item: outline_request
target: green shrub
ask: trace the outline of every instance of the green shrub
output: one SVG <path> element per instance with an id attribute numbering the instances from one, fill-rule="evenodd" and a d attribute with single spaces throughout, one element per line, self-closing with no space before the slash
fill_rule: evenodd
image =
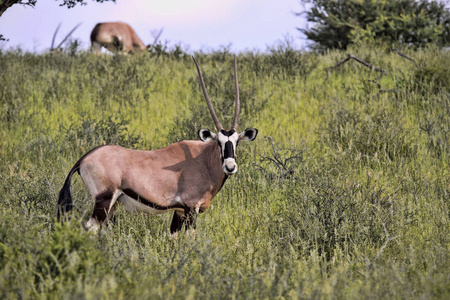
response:
<path id="1" fill-rule="evenodd" d="M 128 121 L 120 118 L 112 117 L 107 117 L 109 118 L 96 120 L 97 119 L 86 118 L 80 121 L 80 123 L 74 123 L 67 129 L 61 129 L 66 134 L 62 136 L 66 143 L 70 143 L 73 148 L 81 148 L 88 149 L 87 151 L 99 145 L 119 145 L 130 148 L 134 148 L 142 142 L 142 138 L 134 133 L 129 131 Z"/>
<path id="2" fill-rule="evenodd" d="M 330 147 L 349 156 L 351 160 L 361 160 L 369 164 L 372 160 L 381 161 L 392 161 L 404 158 L 407 159 L 414 159 L 417 153 L 417 147 L 414 142 L 414 138 L 410 133 L 410 129 L 406 128 L 402 116 L 402 112 L 386 108 L 377 108 L 373 109 L 373 106 L 364 105 L 360 110 L 358 107 L 351 109 L 345 108 L 341 101 L 337 101 L 328 109 L 328 113 L 324 138 Z"/>

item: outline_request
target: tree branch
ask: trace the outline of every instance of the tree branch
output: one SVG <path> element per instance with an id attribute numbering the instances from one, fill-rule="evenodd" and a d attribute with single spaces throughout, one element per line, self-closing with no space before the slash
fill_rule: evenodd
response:
<path id="1" fill-rule="evenodd" d="M 332 70 L 337 68 L 352 59 L 372 70 L 379 72 L 378 76 L 377 76 L 376 80 L 369 80 L 367 81 L 372 82 L 376 84 L 381 92 L 394 92 L 397 90 L 393 89 L 382 89 L 380 84 L 378 81 L 387 71 L 383 69 L 375 67 L 372 65 L 355 56 L 351 54 L 348 54 L 346 58 L 342 61 L 331 67 L 325 68 L 325 70 L 329 70 L 330 69 Z M 328 80 L 329 76 L 328 72 L 326 80 Z"/>
<path id="2" fill-rule="evenodd" d="M 395 52 L 402 57 L 403 57 L 411 61 L 417 66 L 417 63 L 411 58 L 402 53 L 397 49 L 395 48 L 393 48 L 390 50 Z"/>
<path id="3" fill-rule="evenodd" d="M 351 54 L 348 54 L 346 59 L 345 59 L 334 66 L 326 68 L 326 70 L 329 69 L 335 69 L 345 63 L 351 59 L 353 59 L 362 64 L 370 69 L 374 70 L 381 73 L 387 73 L 385 70 L 375 67 L 372 65 L 355 56 Z"/>

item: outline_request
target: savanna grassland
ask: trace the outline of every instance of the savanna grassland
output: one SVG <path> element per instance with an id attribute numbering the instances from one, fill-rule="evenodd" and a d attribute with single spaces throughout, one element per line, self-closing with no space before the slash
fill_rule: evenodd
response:
<path id="1" fill-rule="evenodd" d="M 198 218 L 196 235 L 181 234 L 177 240 L 168 237 L 172 213 L 151 217 L 130 214 L 119 208 L 113 227 L 98 235 L 88 233 L 83 226 L 92 213 L 92 200 L 76 174 L 72 186 L 75 209 L 72 219 L 62 225 L 55 220 L 57 196 L 68 172 L 81 155 L 97 145 L 116 144 L 136 149 L 156 149 L 182 139 L 196 139 L 199 128 L 215 129 L 201 91 L 192 58 L 175 51 L 150 55 L 97 57 L 83 52 L 32 54 L 15 51 L 0 51 L 0 299 L 168 299 L 286 299 L 450 299 L 450 52 L 437 49 L 402 50 L 412 61 L 382 47 L 361 47 L 321 55 L 296 51 L 285 45 L 278 45 L 267 54 L 245 53 L 237 55 L 241 102 L 240 130 L 254 126 L 260 132 L 253 143 L 240 143 L 238 150 L 239 172 L 229 179 L 213 202 L 213 207 Z M 208 53 L 196 53 L 208 90 L 222 124 L 230 124 L 234 113 L 233 56 L 224 49 Z M 383 70 L 382 75 L 353 60 L 333 68 L 351 54 Z"/>

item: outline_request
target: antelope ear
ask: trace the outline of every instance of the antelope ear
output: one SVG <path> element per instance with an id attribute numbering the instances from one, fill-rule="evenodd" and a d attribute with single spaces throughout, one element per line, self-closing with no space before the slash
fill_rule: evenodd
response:
<path id="1" fill-rule="evenodd" d="M 217 138 L 217 134 L 216 134 L 212 132 L 208 129 L 200 129 L 198 133 L 199 137 L 202 141 L 207 142 L 211 140 L 215 140 Z"/>
<path id="2" fill-rule="evenodd" d="M 247 128 L 247 129 L 239 134 L 239 139 L 241 140 L 252 141 L 257 137 L 258 131 L 257 129 L 253 128 Z"/>

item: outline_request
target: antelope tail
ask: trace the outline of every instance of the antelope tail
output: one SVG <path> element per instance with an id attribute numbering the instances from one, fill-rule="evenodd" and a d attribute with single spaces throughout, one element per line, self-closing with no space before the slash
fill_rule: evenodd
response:
<path id="1" fill-rule="evenodd" d="M 103 146 L 104 145 L 93 148 L 85 154 L 78 160 L 70 171 L 66 178 L 63 186 L 59 193 L 57 209 L 57 216 L 58 222 L 65 213 L 70 212 L 73 208 L 73 202 L 72 197 L 70 191 L 71 180 L 74 173 L 77 172 L 79 173 L 80 165 L 84 158 L 90 154 L 94 151 Z"/>
<path id="2" fill-rule="evenodd" d="M 72 176 L 75 172 L 79 171 L 80 165 L 80 161 L 82 160 L 79 160 L 74 166 L 71 170 L 66 178 L 63 186 L 59 193 L 57 211 L 57 218 L 59 222 L 61 220 L 60 219 L 65 213 L 70 212 L 73 208 L 73 202 L 70 190 L 70 188 Z"/>

